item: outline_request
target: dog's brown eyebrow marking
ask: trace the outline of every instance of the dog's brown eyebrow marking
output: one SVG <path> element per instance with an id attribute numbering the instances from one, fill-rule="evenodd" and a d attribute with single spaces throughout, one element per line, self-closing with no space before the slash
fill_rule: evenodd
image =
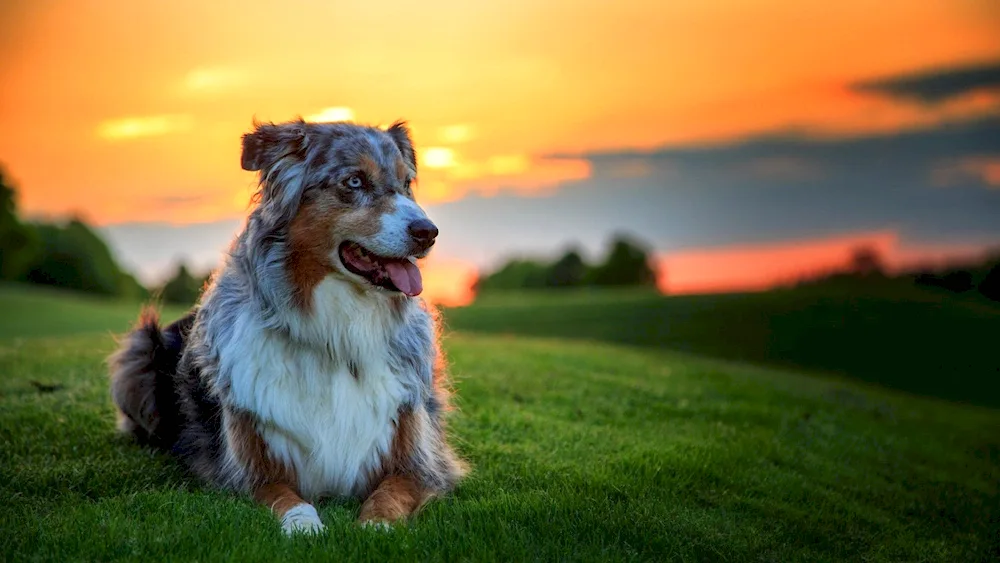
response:
<path id="1" fill-rule="evenodd" d="M 364 154 L 358 159 L 358 164 L 361 169 L 368 177 L 370 182 L 374 184 L 379 184 L 382 177 L 382 172 L 377 160 L 370 155 Z"/>

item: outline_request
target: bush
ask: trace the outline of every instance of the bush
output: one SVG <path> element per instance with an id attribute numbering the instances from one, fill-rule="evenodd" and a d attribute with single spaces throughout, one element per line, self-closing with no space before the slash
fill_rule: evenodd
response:
<path id="1" fill-rule="evenodd" d="M 656 286 L 657 274 L 651 265 L 647 248 L 642 244 L 624 235 L 619 235 L 610 242 L 607 258 L 600 266 L 591 267 L 585 262 L 577 250 L 571 249 L 555 262 L 547 263 L 541 261 L 525 259 L 513 259 L 494 272 L 481 276 L 472 289 L 476 291 L 552 288 L 570 288 L 588 285 L 613 286 Z"/>
<path id="2" fill-rule="evenodd" d="M 104 241 L 93 231 L 79 220 L 73 219 L 63 226 L 38 223 L 35 227 L 42 245 L 28 269 L 25 280 L 33 283 L 60 287 L 105 295 L 121 295 L 124 273 L 118 266 Z"/>
<path id="3" fill-rule="evenodd" d="M 600 286 L 656 286 L 656 272 L 650 264 L 649 254 L 645 246 L 626 236 L 619 235 L 612 241 L 608 256 L 604 263 L 593 269 L 589 277 L 589 283 Z"/>
<path id="4" fill-rule="evenodd" d="M 985 297 L 994 301 L 1000 301 L 1000 262 L 996 262 L 978 285 L 978 291 Z"/>
<path id="5" fill-rule="evenodd" d="M 24 224 L 17 216 L 15 190 L 8 182 L 0 169 L 0 280 L 21 281 L 137 300 L 148 298 L 148 291 L 132 275 L 121 269 L 102 238 L 79 219 L 73 219 L 64 224 Z"/>
<path id="6" fill-rule="evenodd" d="M 546 276 L 546 286 L 553 287 L 574 287 L 582 285 L 585 280 L 589 270 L 588 266 L 577 251 L 571 250 L 549 267 Z"/>
<path id="7" fill-rule="evenodd" d="M 475 286 L 475 291 L 492 290 L 503 290 L 533 288 L 540 288 L 545 287 L 548 274 L 548 269 L 546 265 L 540 262 L 529 260 L 516 259 L 509 262 L 492 274 L 480 277 Z"/>
<path id="8" fill-rule="evenodd" d="M 187 268 L 184 264 L 179 264 L 177 271 L 173 277 L 164 285 L 161 291 L 161 297 L 164 302 L 174 304 L 189 306 L 197 302 L 199 298 L 206 279 L 193 277 Z"/>
<path id="9" fill-rule="evenodd" d="M 972 274 L 966 270 L 952 270 L 939 275 L 934 273 L 926 272 L 916 275 L 914 279 L 916 284 L 922 286 L 934 287 L 957 293 L 963 293 L 971 290 L 976 287 L 974 283 Z"/>
<path id="10" fill-rule="evenodd" d="M 118 295 L 125 299 L 135 301 L 142 301 L 147 300 L 150 296 L 149 290 L 143 285 L 132 275 L 126 272 L 121 272 L 119 279 L 119 291 Z"/>

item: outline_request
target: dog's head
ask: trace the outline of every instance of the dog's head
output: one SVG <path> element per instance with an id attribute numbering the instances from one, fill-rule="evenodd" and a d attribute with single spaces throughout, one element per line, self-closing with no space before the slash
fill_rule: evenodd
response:
<path id="1" fill-rule="evenodd" d="M 361 286 L 414 296 L 422 292 L 422 279 L 415 262 L 428 254 L 439 231 L 414 200 L 412 185 L 417 169 L 414 150 L 408 129 L 403 123 L 397 123 L 385 130 L 348 123 L 307 123 L 300 120 L 281 124 L 256 124 L 254 130 L 243 137 L 242 165 L 245 170 L 260 171 L 261 186 L 259 211 L 283 230 L 288 252 L 285 266 L 294 291 L 307 295 L 327 275 L 340 276 Z"/>

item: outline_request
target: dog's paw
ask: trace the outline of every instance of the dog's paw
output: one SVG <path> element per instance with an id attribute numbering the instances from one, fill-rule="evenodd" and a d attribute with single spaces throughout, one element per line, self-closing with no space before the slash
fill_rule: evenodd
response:
<path id="1" fill-rule="evenodd" d="M 364 520 L 360 523 L 363 528 L 380 532 L 388 532 L 393 530 L 392 525 L 387 521 L 380 519 L 371 519 L 367 520 Z"/>
<path id="2" fill-rule="evenodd" d="M 287 535 L 291 535 L 300 533 L 311 534 L 317 534 L 324 531 L 325 527 L 320 519 L 316 510 L 311 504 L 303 503 L 295 506 L 288 510 L 281 518 L 281 524 L 283 532 Z"/>

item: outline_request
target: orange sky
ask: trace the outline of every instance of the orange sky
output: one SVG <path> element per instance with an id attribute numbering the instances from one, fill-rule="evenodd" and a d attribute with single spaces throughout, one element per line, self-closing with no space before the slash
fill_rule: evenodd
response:
<path id="1" fill-rule="evenodd" d="M 891 271 L 914 267 L 943 266 L 954 260 L 975 260 L 986 250 L 986 246 L 954 244 L 908 246 L 902 244 L 897 232 L 885 231 L 768 244 L 736 245 L 711 249 L 671 253 L 657 256 L 656 261 L 663 274 L 657 282 L 660 289 L 670 294 L 764 290 L 776 284 L 790 285 L 809 278 L 843 270 L 849 263 L 854 251 L 863 247 L 875 250 L 886 268 Z"/>
<path id="2" fill-rule="evenodd" d="M 490 196 L 501 182 L 526 194 L 553 189 L 562 180 L 587 177 L 591 172 L 586 161 L 550 159 L 544 155 L 598 149 L 649 148 L 682 141 L 729 138 L 786 126 L 802 126 L 827 135 L 903 128 L 975 111 L 997 100 L 963 99 L 935 112 L 852 93 L 845 86 L 858 80 L 1000 56 L 1000 11 L 993 0 L 851 0 L 824 3 L 783 0 L 604 2 L 575 0 L 479 2 L 444 0 L 424 2 L 135 2 L 22 0 L 0 6 L 0 17 L 7 25 L 0 44 L 0 160 L 19 186 L 21 207 L 31 215 L 77 213 L 100 225 L 130 221 L 201 222 L 241 216 L 255 178 L 238 167 L 239 136 L 254 117 L 279 121 L 298 115 L 348 117 L 375 124 L 406 118 L 413 126 L 423 165 L 420 199 L 426 203 L 458 199 L 474 191 Z"/>

